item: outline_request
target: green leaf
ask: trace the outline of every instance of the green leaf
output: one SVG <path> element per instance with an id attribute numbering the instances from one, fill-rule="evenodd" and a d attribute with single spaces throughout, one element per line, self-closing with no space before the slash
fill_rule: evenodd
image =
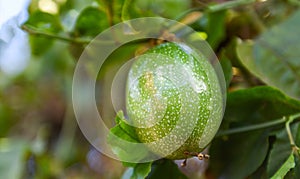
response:
<path id="1" fill-rule="evenodd" d="M 262 78 L 259 70 L 254 63 L 254 54 L 252 53 L 254 44 L 254 42 L 249 40 L 250 41 L 245 41 L 242 43 L 237 45 L 237 54 L 240 61 L 247 69 L 260 78 Z"/>
<path id="2" fill-rule="evenodd" d="M 57 16 L 43 12 L 39 11 L 35 12 L 29 16 L 29 18 L 24 24 L 40 31 L 57 34 L 55 33 L 57 33 L 62 29 L 59 18 Z M 30 42 L 32 53 L 36 55 L 40 55 L 46 52 L 53 44 L 53 40 L 46 37 L 40 36 L 30 36 Z"/>
<path id="3" fill-rule="evenodd" d="M 223 11 L 211 12 L 209 12 L 207 16 L 208 20 L 207 29 L 208 38 L 207 40 L 213 49 L 216 49 L 225 36 L 225 28 L 226 12 L 224 9 Z"/>
<path id="4" fill-rule="evenodd" d="M 231 135 L 225 138 L 214 140 L 210 149 L 210 154 L 211 156 L 209 170 L 211 170 L 213 174 L 217 175 L 216 178 L 227 178 L 236 179 L 245 178 L 254 172 L 263 162 L 267 154 L 268 150 L 268 135 L 267 131 L 255 131 L 257 132 L 240 133 L 242 134 Z"/>
<path id="5" fill-rule="evenodd" d="M 112 148 L 112 149 L 117 156 L 122 160 L 122 159 L 126 160 L 127 156 L 132 156 L 133 153 L 138 158 L 136 159 L 141 159 L 142 157 L 147 155 L 149 151 L 140 150 L 140 149 L 125 145 L 119 145 L 123 143 L 117 141 L 116 139 L 111 136 L 114 135 L 118 137 L 123 140 L 139 143 L 139 139 L 136 135 L 134 127 L 130 126 L 126 121 L 124 115 L 122 111 L 119 111 L 115 119 L 117 125 L 110 130 L 110 133 L 108 137 L 108 141 Z M 152 162 L 142 163 L 133 163 L 123 162 L 123 165 L 126 166 L 131 167 L 125 173 L 122 178 L 139 179 L 145 178 L 149 173 L 151 169 Z"/>
<path id="6" fill-rule="evenodd" d="M 300 11 L 298 11 L 295 13 L 284 22 L 270 29 L 265 32 L 257 39 L 253 42 L 244 42 L 237 47 L 237 52 L 240 59 L 244 66 L 252 73 L 262 80 L 267 84 L 275 87 L 279 89 L 293 98 L 300 99 L 300 59 L 299 61 L 300 51 L 297 49 L 300 45 L 300 37 L 298 34 L 298 30 L 300 27 Z"/>
<path id="7" fill-rule="evenodd" d="M 283 129 L 276 132 L 276 140 L 269 155 L 268 163 L 267 168 L 268 175 L 271 176 L 276 175 L 276 174 L 281 167 L 282 169 L 283 163 L 287 161 L 290 156 L 292 152 L 292 150 L 289 139 L 288 135 L 285 128 L 283 128 Z M 293 135 L 297 133 L 298 128 L 300 127 L 299 123 L 296 124 L 291 126 L 291 131 Z"/>
<path id="8" fill-rule="evenodd" d="M 159 178 L 168 179 L 187 179 L 187 177 L 179 170 L 177 165 L 171 160 L 164 159 L 162 160 L 156 161 L 152 166 L 151 172 L 147 178 L 148 179 L 155 179 Z"/>
<path id="9" fill-rule="evenodd" d="M 134 158 L 137 162 L 147 156 L 151 153 L 150 150 L 146 150 L 144 149 L 142 150 L 134 145 L 128 145 L 122 141 L 127 141 L 135 143 L 140 143 L 140 142 L 135 132 L 135 128 L 129 125 L 126 120 L 124 116 L 122 111 L 121 111 L 117 113 L 117 115 L 116 120 L 117 124 L 116 126 L 110 129 L 110 132 L 108 136 L 108 142 L 111 146 L 112 150 L 119 158 L 123 163 L 124 166 L 133 166 L 137 165 L 134 163 L 130 163 L 126 162 L 129 159 L 133 160 L 133 156 Z"/>
<path id="10" fill-rule="evenodd" d="M 134 166 L 135 167 L 128 168 L 126 172 L 123 174 L 122 179 L 143 179 L 147 177 L 151 170 L 151 168 L 152 162 L 147 162 L 149 163 L 139 163 Z"/>
<path id="11" fill-rule="evenodd" d="M 294 157 L 293 153 L 291 153 L 288 158 L 282 165 L 278 171 L 270 178 L 273 179 L 282 179 L 288 172 L 290 170 L 295 167 Z"/>
<path id="12" fill-rule="evenodd" d="M 222 71 L 223 70 L 226 83 L 226 84 L 227 90 L 229 86 L 232 78 L 232 65 L 230 60 L 226 57 L 224 53 L 223 52 L 221 58 L 220 63 L 222 67 Z"/>
<path id="13" fill-rule="evenodd" d="M 76 20 L 74 32 L 75 37 L 76 36 L 87 36 L 94 37 L 104 30 L 109 27 L 109 25 L 107 15 L 105 12 L 96 7 L 88 7 L 82 10 L 82 11 Z"/>
<path id="14" fill-rule="evenodd" d="M 115 120 L 117 124 L 117 126 L 116 126 L 109 131 L 111 132 L 119 137 L 123 138 L 121 139 L 126 139 L 128 141 L 135 142 L 139 142 L 138 136 L 136 135 L 134 127 L 130 126 L 127 122 L 122 111 L 119 111 L 116 116 Z"/>

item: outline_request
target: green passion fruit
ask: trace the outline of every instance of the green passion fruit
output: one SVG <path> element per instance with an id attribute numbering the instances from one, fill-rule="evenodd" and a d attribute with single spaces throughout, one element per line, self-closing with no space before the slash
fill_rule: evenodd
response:
<path id="1" fill-rule="evenodd" d="M 216 72 L 208 60 L 202 55 L 197 53 L 191 48 L 184 43 L 170 42 L 166 42 L 150 49 L 140 56 L 138 56 L 131 66 L 127 79 L 126 94 L 126 110 L 128 117 L 128 121 L 135 126 L 136 133 L 142 143 L 143 143 L 154 153 L 168 159 L 184 159 L 202 151 L 211 141 L 217 132 L 223 116 L 223 98 L 221 89 Z"/>

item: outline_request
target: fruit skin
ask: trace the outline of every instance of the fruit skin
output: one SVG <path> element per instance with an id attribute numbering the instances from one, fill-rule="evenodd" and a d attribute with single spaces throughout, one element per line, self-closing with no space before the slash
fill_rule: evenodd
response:
<path id="1" fill-rule="evenodd" d="M 126 109 L 129 122 L 136 127 L 135 129 L 138 137 L 152 152 L 168 159 L 183 159 L 189 157 L 184 152 L 201 152 L 210 142 L 215 135 L 221 122 L 223 114 L 223 100 L 221 90 L 216 73 L 210 63 L 200 54 L 196 54 L 194 50 L 182 43 L 167 42 L 151 49 L 137 59 L 133 64 L 128 74 L 126 90 Z"/>

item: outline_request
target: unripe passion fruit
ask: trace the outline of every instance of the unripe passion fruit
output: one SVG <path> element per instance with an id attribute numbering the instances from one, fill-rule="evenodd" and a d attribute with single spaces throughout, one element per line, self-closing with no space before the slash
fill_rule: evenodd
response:
<path id="1" fill-rule="evenodd" d="M 136 132 L 141 142 L 148 146 L 152 152 L 170 159 L 183 159 L 188 157 L 187 153 L 200 152 L 208 145 L 216 133 L 222 120 L 223 110 L 223 101 L 221 89 L 216 73 L 210 63 L 204 56 L 195 53 L 195 51 L 182 43 L 167 42 L 151 49 L 136 59 L 131 68 L 128 75 L 126 91 L 126 107 L 129 121 L 136 126 Z M 163 143 L 157 141 L 165 139 Z"/>

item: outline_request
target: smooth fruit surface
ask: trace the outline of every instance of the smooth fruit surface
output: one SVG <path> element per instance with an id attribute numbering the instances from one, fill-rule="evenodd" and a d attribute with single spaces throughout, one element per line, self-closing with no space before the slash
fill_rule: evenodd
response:
<path id="1" fill-rule="evenodd" d="M 184 152 L 201 152 L 209 143 L 216 133 L 222 120 L 223 110 L 223 100 L 220 85 L 214 69 L 209 62 L 200 54 L 196 54 L 194 50 L 182 43 L 167 42 L 150 49 L 144 54 L 138 57 L 130 69 L 127 80 L 126 95 L 126 109 L 129 122 L 136 127 L 136 132 L 141 142 L 149 147 L 151 151 L 166 158 L 173 159 L 183 159 L 188 157 Z"/>

